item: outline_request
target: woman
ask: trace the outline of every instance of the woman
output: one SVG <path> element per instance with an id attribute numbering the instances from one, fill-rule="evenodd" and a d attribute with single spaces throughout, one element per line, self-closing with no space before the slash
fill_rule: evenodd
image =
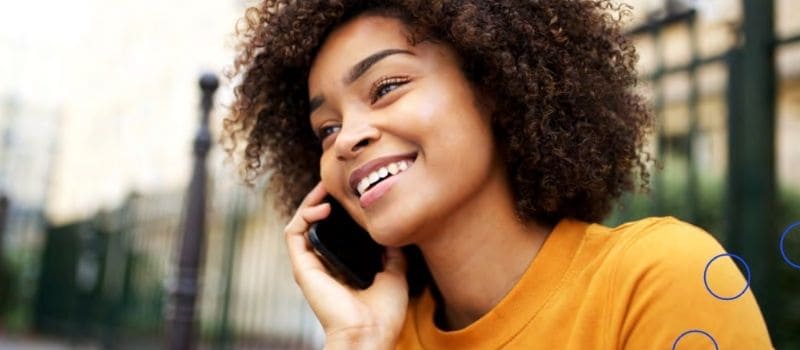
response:
<path id="1" fill-rule="evenodd" d="M 224 123 L 231 140 L 245 140 L 246 170 L 251 180 L 266 171 L 286 214 L 297 208 L 285 231 L 295 277 L 326 332 L 326 348 L 401 349 L 522 348 L 526 349 L 707 348 L 771 348 L 768 333 L 754 297 L 749 290 L 732 301 L 719 300 L 708 292 L 732 296 L 747 283 L 729 256 L 716 260 L 704 287 L 703 268 L 724 249 L 703 230 L 671 218 L 650 218 L 613 228 L 598 225 L 621 194 L 648 180 L 643 144 L 653 122 L 642 98 L 633 91 L 635 51 L 622 33 L 618 18 L 607 11 L 626 12 L 606 1 L 520 0 L 267 1 L 247 11 L 241 30 L 243 45 L 235 66 L 241 78 L 231 116 Z M 306 237 L 309 226 L 330 214 L 325 195 L 330 193 L 377 242 L 387 247 L 384 269 L 367 290 L 354 290 L 334 278 L 312 251 Z M 419 260 L 399 249 L 414 246 L 422 253 Z M 424 276 L 408 285 L 406 268 L 411 276 Z"/>

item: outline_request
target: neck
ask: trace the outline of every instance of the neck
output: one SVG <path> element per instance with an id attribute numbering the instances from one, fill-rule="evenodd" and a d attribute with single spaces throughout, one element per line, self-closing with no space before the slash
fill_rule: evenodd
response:
<path id="1" fill-rule="evenodd" d="M 444 302 L 439 308 L 449 329 L 458 329 L 468 326 L 497 305 L 519 280 L 539 250 L 551 228 L 534 223 L 523 222 L 516 217 L 512 195 L 506 181 L 495 181 L 486 185 L 482 191 L 463 204 L 453 215 L 441 221 L 435 232 L 424 236 L 429 238 L 418 243 Z"/>

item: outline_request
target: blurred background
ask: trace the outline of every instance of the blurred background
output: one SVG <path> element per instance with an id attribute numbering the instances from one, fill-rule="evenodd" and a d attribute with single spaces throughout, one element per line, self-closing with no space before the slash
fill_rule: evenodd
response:
<path id="1" fill-rule="evenodd" d="M 207 70 L 221 75 L 233 60 L 235 23 L 249 3 L 241 0 L 133 0 L 17 1 L 0 1 L 0 349 L 143 349 L 167 347 L 169 325 L 175 313 L 169 294 L 175 290 L 183 238 L 194 215 L 187 215 L 187 203 L 197 200 L 189 182 L 193 174 L 193 144 L 201 123 L 199 76 Z M 650 193 L 625 196 L 606 224 L 613 225 L 650 215 L 672 215 L 704 227 L 747 263 L 752 275 L 751 285 L 766 318 L 777 349 L 800 349 L 800 228 L 786 229 L 800 218 L 800 20 L 800 2 L 789 0 L 627 0 L 632 7 L 626 27 L 639 51 L 640 90 L 650 99 L 659 119 L 649 147 L 660 163 L 652 172 Z M 199 275 L 194 330 L 198 349 L 306 349 L 322 347 L 321 329 L 292 280 L 281 233 L 284 223 L 265 203 L 262 182 L 251 188 L 243 186 L 232 162 L 215 142 L 207 158 L 206 230 Z M 209 122 L 215 140 L 232 95 L 230 82 L 222 81 Z"/>

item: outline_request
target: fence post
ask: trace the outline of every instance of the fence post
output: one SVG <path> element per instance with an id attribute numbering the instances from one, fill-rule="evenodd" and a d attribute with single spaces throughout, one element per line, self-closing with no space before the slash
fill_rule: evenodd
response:
<path id="1" fill-rule="evenodd" d="M 691 55 L 691 59 L 688 72 L 690 81 L 689 94 L 687 101 L 689 108 L 689 128 L 683 145 L 687 156 L 687 182 L 686 186 L 687 202 L 687 218 L 691 223 L 696 223 L 699 216 L 698 191 L 697 153 L 694 148 L 698 136 L 699 120 L 699 111 L 700 93 L 698 73 L 699 63 L 699 55 L 697 23 L 697 11 L 691 11 L 691 15 L 687 18 Z"/>
<path id="2" fill-rule="evenodd" d="M 9 199 L 0 191 L 0 316 L 5 314 L 6 308 L 11 306 L 12 301 L 12 291 L 14 287 L 12 280 L 11 268 L 6 265 L 6 261 L 4 255 L 4 240 L 5 226 L 9 205 Z M 0 317 L 0 331 L 3 331 L 3 323 L 4 319 Z"/>
<path id="3" fill-rule="evenodd" d="M 776 177 L 775 166 L 775 89 L 776 83 L 774 61 L 774 0 L 743 0 L 743 24 L 739 46 L 733 52 L 729 63 L 730 75 L 728 103 L 729 119 L 729 144 L 727 216 L 729 246 L 731 253 L 740 254 L 749 266 L 752 274 L 751 287 L 758 300 L 770 330 L 774 328 L 778 310 L 774 271 L 778 260 L 776 247 L 778 235 L 774 214 L 775 210 Z"/>
<path id="4" fill-rule="evenodd" d="M 232 348 L 231 340 L 230 321 L 230 314 L 231 300 L 233 292 L 233 281 L 235 273 L 235 259 L 237 248 L 237 244 L 247 215 L 243 195 L 240 191 L 233 191 L 232 201 L 232 210 L 228 215 L 222 263 L 221 269 L 222 273 L 219 284 L 223 291 L 220 295 L 218 304 L 221 309 L 218 313 L 215 350 L 223 350 Z"/>
<path id="5" fill-rule="evenodd" d="M 8 198 L 0 191 L 0 265 L 3 261 L 4 245 L 3 247 L 4 241 L 4 237 L 6 220 L 9 207 L 9 202 Z"/>
<path id="6" fill-rule="evenodd" d="M 169 339 L 169 350 L 185 350 L 194 348 L 193 339 L 193 334 L 196 297 L 199 291 L 198 275 L 204 247 L 203 243 L 206 229 L 206 180 L 207 176 L 206 161 L 207 155 L 211 145 L 211 137 L 208 125 L 209 116 L 213 101 L 213 96 L 219 84 L 217 77 L 212 74 L 204 74 L 199 81 L 202 92 L 201 113 L 201 123 L 194 142 L 194 164 L 192 176 L 186 203 L 186 208 L 181 240 L 178 270 L 172 293 L 173 304 L 171 310 L 171 328 L 168 335 Z"/>

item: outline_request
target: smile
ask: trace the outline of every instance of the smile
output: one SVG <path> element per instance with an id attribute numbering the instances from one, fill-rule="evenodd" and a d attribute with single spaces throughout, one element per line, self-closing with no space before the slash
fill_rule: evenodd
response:
<path id="1" fill-rule="evenodd" d="M 391 188 L 393 183 L 397 181 L 395 176 L 410 169 L 415 162 L 417 157 L 417 152 L 412 152 L 375 158 L 367 162 L 362 164 L 356 169 L 351 172 L 348 183 L 354 195 L 359 198 L 362 206 L 365 207 L 375 201 Z"/>
<path id="2" fill-rule="evenodd" d="M 407 160 L 403 160 L 394 162 L 380 168 L 370 173 L 359 181 L 356 189 L 359 196 L 363 195 L 368 190 L 378 183 L 385 179 L 398 174 L 408 169 L 408 167 L 414 162 Z"/>

